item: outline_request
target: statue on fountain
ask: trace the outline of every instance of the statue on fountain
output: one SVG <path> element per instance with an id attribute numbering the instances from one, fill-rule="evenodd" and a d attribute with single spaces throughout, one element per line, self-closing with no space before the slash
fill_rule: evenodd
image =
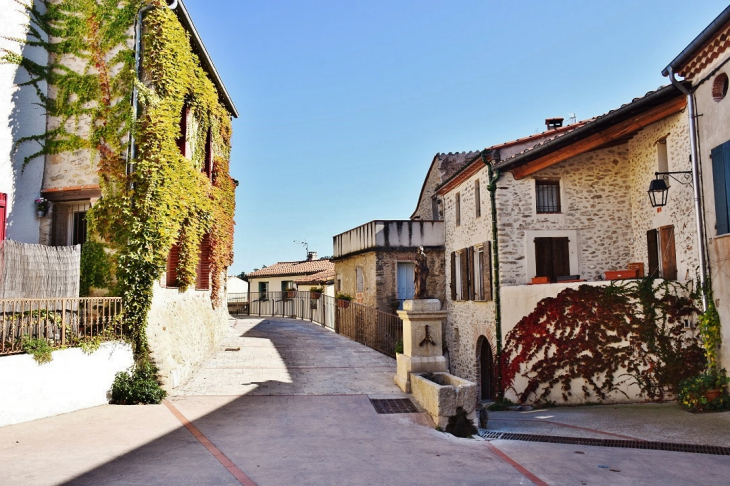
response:
<path id="1" fill-rule="evenodd" d="M 415 299 L 425 299 L 429 298 L 427 294 L 427 280 L 429 272 L 427 258 L 422 245 L 416 255 L 415 269 L 414 273 L 415 295 Z"/>

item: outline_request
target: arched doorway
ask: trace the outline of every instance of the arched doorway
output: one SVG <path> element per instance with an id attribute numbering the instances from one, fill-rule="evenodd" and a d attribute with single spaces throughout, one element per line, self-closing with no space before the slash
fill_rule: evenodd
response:
<path id="1" fill-rule="evenodd" d="M 493 398 L 493 361 L 491 345 L 485 337 L 482 337 L 480 346 L 478 348 L 478 361 L 480 380 L 480 400 L 489 400 Z"/>

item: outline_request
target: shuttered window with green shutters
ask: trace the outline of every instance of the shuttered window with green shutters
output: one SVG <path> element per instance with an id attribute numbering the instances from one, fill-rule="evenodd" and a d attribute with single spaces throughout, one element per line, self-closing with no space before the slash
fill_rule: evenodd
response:
<path id="1" fill-rule="evenodd" d="M 719 235 L 730 233 L 730 203 L 728 199 L 730 196 L 730 140 L 716 147 L 711 150 L 713 182 L 716 220 L 716 234 Z"/>

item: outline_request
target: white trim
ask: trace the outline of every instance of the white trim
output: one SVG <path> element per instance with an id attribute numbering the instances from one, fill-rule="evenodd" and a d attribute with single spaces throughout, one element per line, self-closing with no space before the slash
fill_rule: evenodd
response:
<path id="1" fill-rule="evenodd" d="M 526 283 L 530 283 L 532 278 L 536 273 L 536 264 L 534 238 L 539 237 L 569 237 L 569 256 L 570 274 L 581 274 L 581 270 L 579 262 L 578 230 L 543 230 L 535 231 L 525 231 L 525 239 L 524 243 L 525 253 L 525 259 L 527 267 L 526 278 Z"/>

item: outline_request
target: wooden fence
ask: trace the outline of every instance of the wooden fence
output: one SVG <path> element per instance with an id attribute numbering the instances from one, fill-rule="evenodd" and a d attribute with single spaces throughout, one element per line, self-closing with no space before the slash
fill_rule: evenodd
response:
<path id="1" fill-rule="evenodd" d="M 16 299 L 0 299 L 0 355 L 18 353 L 23 351 L 22 343 L 24 338 L 44 338 L 54 347 L 77 345 L 81 339 L 99 336 L 110 339 L 121 336 L 121 325 L 122 303 L 120 297 L 90 297 L 84 298 Z"/>

